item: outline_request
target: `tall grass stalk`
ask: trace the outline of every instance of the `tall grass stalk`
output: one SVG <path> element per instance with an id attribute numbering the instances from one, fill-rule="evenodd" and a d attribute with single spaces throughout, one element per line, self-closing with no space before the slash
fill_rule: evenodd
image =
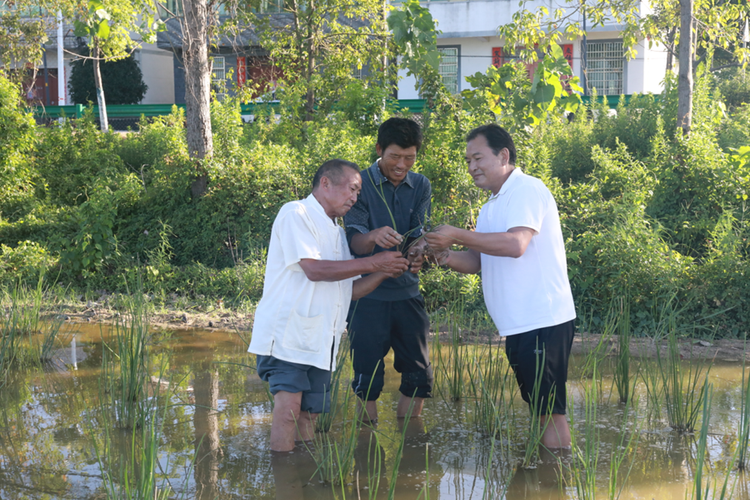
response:
<path id="1" fill-rule="evenodd" d="M 531 469 L 536 468 L 539 461 L 539 448 L 544 431 L 551 420 L 551 413 L 554 403 L 554 393 L 549 394 L 545 399 L 547 402 L 547 408 L 543 410 L 547 417 L 542 424 L 541 412 L 543 408 L 540 408 L 541 385 L 545 362 L 545 348 L 539 349 L 538 340 L 537 345 L 535 350 L 536 354 L 535 379 L 530 396 L 529 410 L 530 414 L 528 432 L 528 439 L 525 446 L 524 455 L 521 466 L 526 469 Z"/>
<path id="2" fill-rule="evenodd" d="M 742 384 L 741 403 L 741 409 L 739 426 L 738 431 L 738 468 L 742 471 L 747 470 L 748 463 L 748 447 L 750 444 L 750 375 L 747 371 L 746 361 L 743 360 Z"/>
<path id="3" fill-rule="evenodd" d="M 704 465 L 706 461 L 706 456 L 708 432 L 710 417 L 712 394 L 713 386 L 709 384 L 702 393 L 701 399 L 702 407 L 702 421 L 697 451 L 696 464 L 696 470 L 693 479 L 693 483 L 689 498 L 693 500 L 727 500 L 732 498 L 736 482 L 730 487 L 729 483 L 732 467 L 728 467 L 720 488 L 717 488 L 717 480 L 704 482 Z"/>
<path id="4" fill-rule="evenodd" d="M 62 335 L 64 320 L 60 314 L 55 314 L 48 318 L 43 318 L 43 310 L 45 303 L 46 291 L 44 287 L 44 275 L 40 274 L 35 288 L 29 288 L 21 284 L 16 285 L 3 299 L 6 311 L 0 322 L 0 375 L 4 374 L 13 364 L 19 364 L 30 363 L 34 365 L 40 365 L 51 361 L 56 344 Z"/>
<path id="5" fill-rule="evenodd" d="M 169 484 L 167 476 L 159 477 L 159 471 L 162 466 L 159 460 L 159 445 L 168 406 L 169 391 L 164 394 L 157 393 L 145 402 L 141 425 L 126 431 L 119 430 L 119 423 L 113 419 L 110 410 L 102 399 L 99 413 L 100 417 L 97 430 L 102 430 L 103 440 L 101 447 L 94 438 L 94 450 L 101 469 L 107 499 L 150 500 L 165 500 L 177 497 Z M 116 432 L 128 439 L 128 444 L 121 449 L 116 444 Z M 189 469 L 185 475 L 186 483 L 190 475 Z M 160 380 L 165 370 L 160 369 Z M 169 469 L 169 460 L 163 468 Z M 185 497 L 185 488 L 180 498 Z M 114 460 L 119 454 L 121 460 Z M 190 468 L 194 465 L 191 461 Z"/>
<path id="6" fill-rule="evenodd" d="M 663 380 L 659 368 L 659 363 L 653 359 L 645 362 L 641 364 L 640 375 L 646 389 L 647 405 L 647 411 L 649 420 L 653 418 L 660 419 L 662 410 L 664 406 L 664 389 Z"/>
<path id="7" fill-rule="evenodd" d="M 689 361 L 682 361 L 675 329 L 671 329 L 668 338 L 668 350 L 666 359 L 662 358 L 661 349 L 657 347 L 657 366 L 661 376 L 664 393 L 664 401 L 670 426 L 680 433 L 688 433 L 693 432 L 699 415 L 710 369 L 710 365 L 704 369 L 703 362 L 692 358 L 692 352 Z"/>
<path id="8" fill-rule="evenodd" d="M 142 403 L 147 385 L 150 379 L 148 349 L 151 338 L 147 305 L 141 292 L 137 292 L 124 298 L 127 313 L 115 325 L 114 332 L 109 342 L 103 341 L 103 365 L 104 395 L 111 399 L 114 416 L 119 428 L 133 428 L 142 423 L 144 415 Z"/>
<path id="9" fill-rule="evenodd" d="M 465 397 L 466 387 L 466 372 L 471 360 L 468 345 L 462 341 L 462 329 L 460 325 L 464 324 L 465 317 L 463 303 L 459 303 L 450 307 L 446 312 L 446 323 L 451 339 L 448 348 L 448 356 L 444 354 L 438 341 L 435 347 L 434 352 L 437 369 L 437 377 L 436 386 L 446 400 L 459 401 Z M 467 328 L 471 329 L 470 321 Z"/>
<path id="10" fill-rule="evenodd" d="M 477 431 L 492 438 L 493 444 L 493 453 L 495 446 L 495 438 L 500 437 L 500 453 L 507 458 L 510 452 L 510 445 L 514 440 L 514 423 L 515 409 L 514 402 L 517 389 L 512 369 L 499 348 L 490 345 L 485 351 L 480 352 L 476 349 L 469 380 L 469 390 L 473 408 L 471 415 Z"/>
<path id="11" fill-rule="evenodd" d="M 584 414 L 583 431 L 579 434 L 575 425 L 571 426 L 572 450 L 571 474 L 576 491 L 578 500 L 592 500 L 596 498 L 596 474 L 599 458 L 599 449 L 600 443 L 597 417 L 596 364 L 592 368 L 592 382 L 585 387 L 584 394 Z"/>
<path id="12" fill-rule="evenodd" d="M 628 429 L 630 410 L 638 408 L 638 402 L 635 397 L 634 392 L 626 399 L 622 423 L 619 434 L 619 441 L 615 443 L 611 456 L 610 465 L 608 491 L 608 496 L 609 500 L 617 500 L 620 496 L 635 463 L 635 451 L 639 443 L 640 435 L 640 429 L 638 424 L 636 423 L 633 429 Z M 620 481 L 620 471 L 628 456 L 630 456 L 630 464 L 624 477 Z M 638 422 L 637 415 L 635 415 L 634 421 Z"/>
<path id="13" fill-rule="evenodd" d="M 614 383 L 618 391 L 619 399 L 621 403 L 626 403 L 631 394 L 630 355 L 630 341 L 632 334 L 630 320 L 630 307 L 629 298 L 620 298 L 617 324 L 618 344 L 619 348 L 614 371 Z"/>
<path id="14" fill-rule="evenodd" d="M 400 435 L 400 440 L 398 444 L 392 465 L 392 468 L 388 494 L 388 500 L 394 500 L 395 496 L 398 474 L 403 453 L 409 421 L 413 412 L 415 400 L 412 398 L 404 418 L 400 420 L 403 426 Z"/>

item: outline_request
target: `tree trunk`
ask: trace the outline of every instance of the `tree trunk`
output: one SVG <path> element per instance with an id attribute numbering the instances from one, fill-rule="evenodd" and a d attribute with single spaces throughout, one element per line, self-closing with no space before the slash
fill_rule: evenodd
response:
<path id="1" fill-rule="evenodd" d="M 100 52 L 97 38 L 94 38 L 93 49 L 93 63 L 94 75 L 97 98 L 97 102 L 99 110 L 100 127 L 103 132 L 108 132 L 108 121 L 105 96 L 103 88 L 100 67 Z"/>
<path id="2" fill-rule="evenodd" d="M 307 87 L 305 105 L 305 121 L 312 121 L 314 116 L 315 96 L 314 81 L 313 83 L 314 76 L 317 51 L 316 42 L 314 35 L 315 29 L 315 5 L 314 0 L 309 0 L 307 16 L 307 33 L 306 44 L 307 54 L 306 73 Z"/>
<path id="3" fill-rule="evenodd" d="M 211 66 L 208 56 L 208 40 L 211 19 L 209 15 L 207 0 L 183 0 L 184 11 L 183 40 L 183 62 L 185 69 L 186 92 L 185 93 L 188 151 L 191 158 L 199 160 L 212 156 L 213 150 L 213 142 L 210 111 Z M 205 193 L 208 185 L 208 177 L 198 161 L 198 171 L 192 187 L 193 195 L 199 196 Z"/>
<path id="4" fill-rule="evenodd" d="M 693 58 L 692 50 L 693 44 L 693 23 L 692 19 L 693 11 L 693 0 L 680 0 L 681 13 L 680 17 L 681 19 L 679 53 L 678 103 L 677 120 L 678 127 L 682 128 L 684 134 L 689 134 L 691 128 L 692 112 L 693 74 L 692 68 Z"/>

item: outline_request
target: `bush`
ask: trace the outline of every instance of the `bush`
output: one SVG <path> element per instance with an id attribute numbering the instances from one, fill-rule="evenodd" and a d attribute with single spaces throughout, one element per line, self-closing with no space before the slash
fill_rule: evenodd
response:
<path id="1" fill-rule="evenodd" d="M 139 64 L 132 55 L 123 59 L 100 63 L 100 69 L 103 89 L 107 104 L 121 105 L 126 104 L 139 104 L 149 89 L 143 80 L 143 75 Z M 90 52 L 86 49 L 80 54 L 85 58 L 75 59 L 71 65 L 69 88 L 72 101 L 76 104 L 82 104 L 97 103 L 97 99 L 94 75 L 94 64 L 92 60 L 86 58 Z"/>

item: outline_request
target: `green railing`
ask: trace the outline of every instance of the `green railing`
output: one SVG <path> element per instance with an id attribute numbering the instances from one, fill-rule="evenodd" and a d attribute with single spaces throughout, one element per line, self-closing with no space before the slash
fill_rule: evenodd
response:
<path id="1" fill-rule="evenodd" d="M 143 105 L 107 105 L 107 113 L 109 118 L 131 118 L 143 116 L 158 116 L 171 114 L 173 106 L 184 109 L 184 104 L 169 105 L 171 104 L 157 105 L 147 104 Z M 33 111 L 35 116 L 46 118 L 57 118 L 61 116 L 80 118 L 87 107 L 83 105 L 69 105 L 67 106 L 34 106 Z M 396 102 L 398 107 L 416 113 L 423 112 L 425 105 L 425 99 L 401 99 Z M 260 104 L 251 103 L 241 105 L 241 113 L 246 114 L 253 114 L 257 107 L 264 106 L 278 107 L 278 103 L 266 103 Z M 622 96 L 606 96 L 607 102 L 610 108 L 616 108 Z M 98 116 L 98 106 L 93 105 L 93 114 Z M 591 96 L 582 96 L 584 103 L 588 103 Z M 625 95 L 626 103 L 630 100 L 631 95 Z"/>

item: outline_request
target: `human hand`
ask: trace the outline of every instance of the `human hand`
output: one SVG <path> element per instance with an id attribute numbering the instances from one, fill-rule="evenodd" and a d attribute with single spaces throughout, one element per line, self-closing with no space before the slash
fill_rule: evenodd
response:
<path id="1" fill-rule="evenodd" d="M 403 236 L 399 234 L 396 230 L 388 226 L 384 226 L 377 229 L 370 231 L 369 235 L 374 243 L 384 249 L 389 249 L 394 247 L 403 241 Z"/>
<path id="2" fill-rule="evenodd" d="M 423 252 L 424 246 L 419 246 L 415 245 L 415 246 L 409 249 L 407 255 L 407 259 L 409 262 L 409 269 L 411 273 L 416 274 L 420 271 L 424 261 L 424 254 Z"/>
<path id="3" fill-rule="evenodd" d="M 399 252 L 379 252 L 368 258 L 371 259 L 374 270 L 373 272 L 382 272 L 390 277 L 395 278 L 399 276 L 409 268 L 409 261 Z"/>
<path id="4" fill-rule="evenodd" d="M 424 238 L 427 244 L 432 250 L 434 254 L 438 254 L 444 250 L 448 249 L 452 245 L 458 241 L 452 236 L 452 232 L 457 228 L 449 225 L 442 225 L 431 231 L 425 234 Z"/>

